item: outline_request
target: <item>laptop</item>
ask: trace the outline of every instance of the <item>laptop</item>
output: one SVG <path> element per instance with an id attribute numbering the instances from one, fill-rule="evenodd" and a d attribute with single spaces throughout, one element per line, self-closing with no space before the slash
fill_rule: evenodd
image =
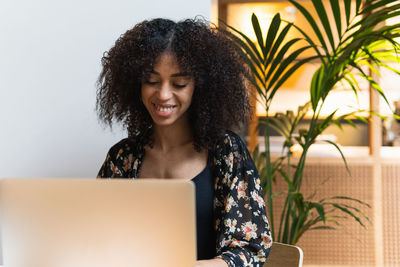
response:
<path id="1" fill-rule="evenodd" d="M 4 267 L 155 267 L 187 267 L 195 265 L 196 255 L 195 210 L 195 192 L 193 183 L 189 181 L 150 179 L 141 180 L 113 179 L 59 179 L 13 179 L 0 179 L 0 196 L 3 263 Z"/>

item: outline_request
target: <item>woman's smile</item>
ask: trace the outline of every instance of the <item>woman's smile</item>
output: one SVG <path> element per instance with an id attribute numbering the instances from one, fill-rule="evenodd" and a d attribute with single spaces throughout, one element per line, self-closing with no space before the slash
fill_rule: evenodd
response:
<path id="1" fill-rule="evenodd" d="M 162 116 L 170 116 L 168 115 L 172 114 L 176 107 L 176 105 L 172 105 L 158 104 L 153 103 L 153 106 L 157 115 Z"/>

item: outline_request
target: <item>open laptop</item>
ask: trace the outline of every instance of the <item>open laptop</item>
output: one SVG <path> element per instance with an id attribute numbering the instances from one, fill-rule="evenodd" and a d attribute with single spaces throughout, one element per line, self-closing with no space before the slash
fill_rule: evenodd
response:
<path id="1" fill-rule="evenodd" d="M 147 267 L 187 267 L 195 265 L 196 253 L 195 212 L 195 192 L 193 183 L 175 180 L 126 180 L 104 179 L 13 179 L 0 179 L 1 230 L 2 234 L 3 262 L 4 267 Z"/>

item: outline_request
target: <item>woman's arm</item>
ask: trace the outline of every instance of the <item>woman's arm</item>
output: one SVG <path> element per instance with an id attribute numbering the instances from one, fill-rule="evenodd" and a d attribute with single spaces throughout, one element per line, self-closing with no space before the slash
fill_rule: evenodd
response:
<path id="1" fill-rule="evenodd" d="M 229 132 L 225 135 L 224 141 L 220 143 L 215 155 L 216 197 L 215 209 L 217 236 L 217 257 L 221 258 L 227 262 L 229 267 L 261 267 L 265 261 L 270 249 L 272 243 L 269 226 L 266 214 L 266 210 L 259 178 L 258 172 L 244 142 L 235 133 Z"/>

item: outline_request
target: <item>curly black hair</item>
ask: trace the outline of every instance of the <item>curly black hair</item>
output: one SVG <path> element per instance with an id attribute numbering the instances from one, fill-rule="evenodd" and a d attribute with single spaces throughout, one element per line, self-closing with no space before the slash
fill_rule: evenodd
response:
<path id="1" fill-rule="evenodd" d="M 228 33 L 200 19 L 189 19 L 177 22 L 159 18 L 139 23 L 120 37 L 109 51 L 104 53 L 102 60 L 102 71 L 98 79 L 98 83 L 96 107 L 100 120 L 110 126 L 115 122 L 122 122 L 127 129 L 129 138 L 140 138 L 146 145 L 151 143 L 152 128 L 153 122 L 141 99 L 141 84 L 150 72 L 158 57 L 165 51 L 172 52 L 176 57 L 180 68 L 194 77 L 194 91 L 191 104 L 188 111 L 191 125 L 194 136 L 194 145 L 198 150 L 202 148 L 212 149 L 218 137 L 222 135 L 225 131 L 246 122 L 251 111 L 246 83 L 247 72 L 240 51 L 230 39 Z"/>

